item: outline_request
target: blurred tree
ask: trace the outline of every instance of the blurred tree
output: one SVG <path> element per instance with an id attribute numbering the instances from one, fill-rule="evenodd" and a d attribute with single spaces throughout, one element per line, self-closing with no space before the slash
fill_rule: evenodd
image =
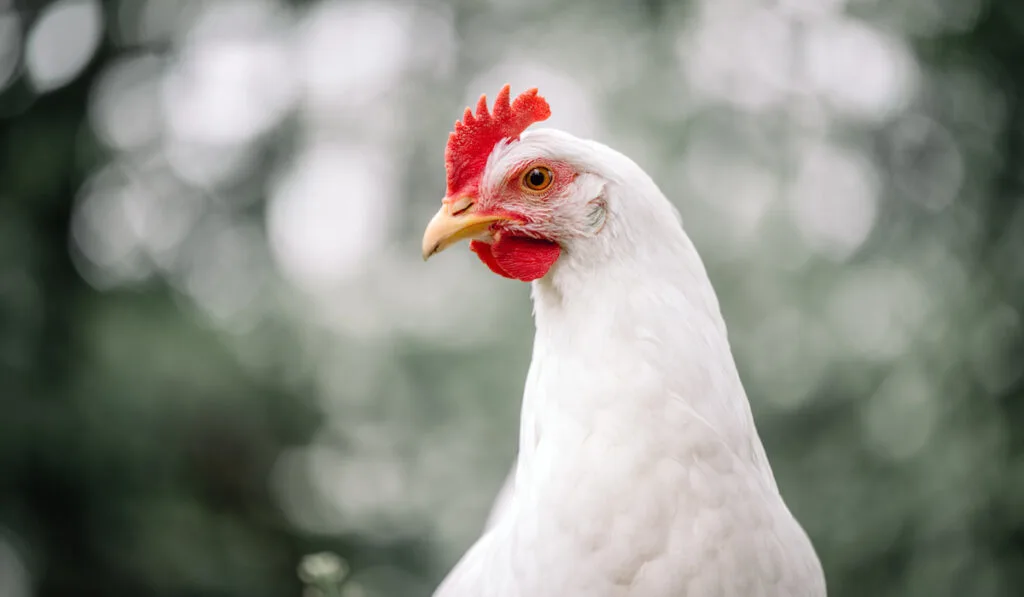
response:
<path id="1" fill-rule="evenodd" d="M 72 83 L 52 93 L 36 96 L 24 77 L 0 94 L 0 435 L 0 526 L 20 541 L 38 596 L 91 595 L 297 595 L 301 588 L 295 570 L 301 556 L 318 548 L 331 548 L 355 561 L 402 560 L 401 549 L 382 555 L 358 540 L 309 538 L 291 527 L 270 497 L 268 481 L 273 463 L 285 447 L 307 443 L 318 422 L 316 407 L 270 372 L 260 378 L 241 367 L 219 338 L 158 279 L 130 289 L 98 291 L 85 282 L 76 269 L 68 243 L 74 199 L 88 175 L 106 157 L 87 124 L 88 97 L 101 71 L 122 52 L 105 37 L 92 62 Z M 46 3 L 17 3 L 27 30 Z"/>

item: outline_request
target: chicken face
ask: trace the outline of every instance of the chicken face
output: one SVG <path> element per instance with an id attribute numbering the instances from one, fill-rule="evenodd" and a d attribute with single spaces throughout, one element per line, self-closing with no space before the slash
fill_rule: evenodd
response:
<path id="1" fill-rule="evenodd" d="M 485 97 L 481 97 L 475 116 L 468 108 L 450 136 L 446 153 L 448 188 L 441 208 L 428 225 L 423 238 L 423 255 L 425 259 L 460 240 L 471 239 L 470 247 L 492 271 L 508 278 L 529 281 L 543 277 L 557 260 L 564 244 L 580 226 L 580 220 L 592 221 L 593 206 L 580 201 L 580 168 L 556 153 L 551 145 L 519 138 L 526 127 L 549 116 L 551 110 L 535 89 L 525 92 L 510 104 L 507 84 L 496 98 L 493 114 L 488 111 Z"/>

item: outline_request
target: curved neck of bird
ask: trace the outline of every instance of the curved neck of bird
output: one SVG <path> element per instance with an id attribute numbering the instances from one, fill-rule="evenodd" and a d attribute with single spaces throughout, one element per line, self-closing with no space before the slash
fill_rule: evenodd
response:
<path id="1" fill-rule="evenodd" d="M 582 442 L 598 429 L 613 429 L 617 420 L 643 421 L 644 431 L 669 438 L 691 433 L 692 443 L 715 442 L 728 446 L 740 460 L 762 472 L 767 486 L 775 487 L 733 359 L 719 305 L 701 260 L 672 207 L 646 175 L 628 189 L 611 182 L 604 188 L 609 212 L 605 229 L 595 236 L 570 243 L 548 275 L 532 284 L 536 329 L 533 360 L 524 398 L 520 443 L 520 467 L 528 467 L 544 432 L 549 434 L 547 441 L 567 442 L 563 451 L 574 451 L 573 434 Z M 663 445 L 683 445 L 667 438 Z"/>

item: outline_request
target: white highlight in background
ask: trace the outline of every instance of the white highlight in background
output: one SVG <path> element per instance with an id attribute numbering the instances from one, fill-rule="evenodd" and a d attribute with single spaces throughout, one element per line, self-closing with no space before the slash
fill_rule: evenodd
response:
<path id="1" fill-rule="evenodd" d="M 796 223 L 806 243 L 815 250 L 837 260 L 846 259 L 864 243 L 874 226 L 878 210 L 878 188 L 877 175 L 871 165 L 859 154 L 825 143 L 812 143 L 804 148 L 799 159 L 798 171 L 790 193 Z"/>
<path id="2" fill-rule="evenodd" d="M 84 0 L 65 0 L 50 5 L 43 11 L 27 39 L 25 61 L 28 75 L 34 87 L 41 92 L 51 91 L 70 83 L 87 65 L 98 47 L 103 30 L 102 12 L 97 2 Z"/>
<path id="3" fill-rule="evenodd" d="M 323 143 L 310 146 L 298 156 L 291 168 L 277 183 L 272 191 L 267 216 L 269 237 L 273 255 L 286 276 L 304 290 L 313 291 L 338 284 L 374 265 L 373 255 L 382 248 L 387 237 L 397 197 L 396 180 L 398 174 L 392 164 L 371 147 Z"/>

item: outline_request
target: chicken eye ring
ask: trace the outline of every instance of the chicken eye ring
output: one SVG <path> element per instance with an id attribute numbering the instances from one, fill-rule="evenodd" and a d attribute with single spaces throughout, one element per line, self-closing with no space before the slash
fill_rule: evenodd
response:
<path id="1" fill-rule="evenodd" d="M 551 169 L 545 166 L 535 166 L 525 171 L 521 177 L 521 187 L 526 191 L 535 193 L 545 191 L 552 183 L 554 179 L 554 175 Z"/>

